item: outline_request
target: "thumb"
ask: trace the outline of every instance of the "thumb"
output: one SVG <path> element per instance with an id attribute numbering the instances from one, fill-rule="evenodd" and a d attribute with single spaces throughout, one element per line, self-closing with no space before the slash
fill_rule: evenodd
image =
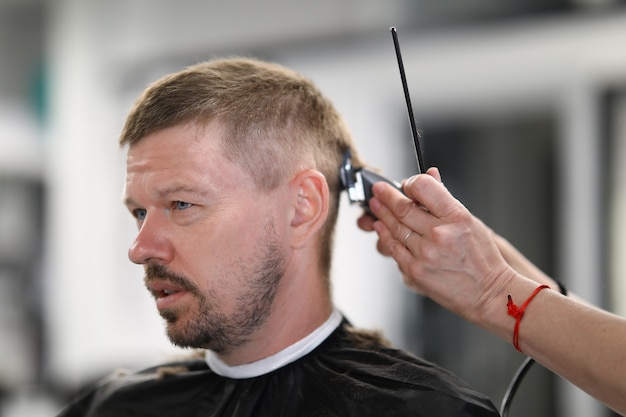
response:
<path id="1" fill-rule="evenodd" d="M 456 217 L 462 212 L 467 210 L 447 189 L 440 181 L 438 170 L 434 169 L 434 171 L 429 170 L 429 174 L 419 174 L 408 179 L 405 184 L 404 190 L 407 196 L 422 205 L 430 213 L 437 218 L 447 218 L 451 216 Z"/>
<path id="2" fill-rule="evenodd" d="M 438 168 L 436 167 L 430 167 L 426 172 L 426 173 L 434 178 L 439 182 L 442 182 L 442 180 L 440 172 Z"/>

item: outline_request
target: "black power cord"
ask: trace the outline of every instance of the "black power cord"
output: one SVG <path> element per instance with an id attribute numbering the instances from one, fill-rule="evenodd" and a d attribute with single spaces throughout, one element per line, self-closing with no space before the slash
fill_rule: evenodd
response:
<path id="1" fill-rule="evenodd" d="M 531 357 L 527 357 L 518 369 L 505 393 L 501 404 L 501 408 L 500 412 L 502 417 L 508 417 L 509 412 L 512 401 L 515 394 L 522 380 L 522 379 L 535 362 Z"/>

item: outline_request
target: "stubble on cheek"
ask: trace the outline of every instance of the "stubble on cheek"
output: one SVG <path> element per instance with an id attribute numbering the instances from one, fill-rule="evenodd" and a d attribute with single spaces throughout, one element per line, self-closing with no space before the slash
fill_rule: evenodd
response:
<path id="1" fill-rule="evenodd" d="M 219 354 L 226 353 L 247 342 L 251 334 L 262 326 L 270 316 L 274 300 L 284 273 L 285 259 L 271 221 L 265 227 L 256 241 L 259 250 L 249 257 L 233 259 L 228 270 L 234 274 L 212 283 L 226 293 L 237 294 L 228 304 L 228 298 L 222 297 L 215 291 L 202 292 L 185 277 L 171 278 L 190 289 L 191 297 L 175 309 L 162 310 L 160 314 L 166 322 L 168 337 L 176 346 L 209 349 Z"/>

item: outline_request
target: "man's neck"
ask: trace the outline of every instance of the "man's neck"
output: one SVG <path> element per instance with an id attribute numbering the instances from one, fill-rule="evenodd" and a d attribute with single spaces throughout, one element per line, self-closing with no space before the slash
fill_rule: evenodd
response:
<path id="1" fill-rule="evenodd" d="M 312 311 L 306 307 L 298 311 L 284 309 L 278 306 L 272 316 L 280 319 L 270 319 L 244 344 L 225 354 L 219 355 L 220 360 L 230 365 L 239 365 L 256 361 L 272 355 L 306 337 L 325 322 L 330 316 L 333 310 L 332 304 L 318 307 Z M 307 302 L 303 300 L 304 305 Z"/>
<path id="2" fill-rule="evenodd" d="M 262 359 L 253 362 L 236 365 L 230 365 L 226 363 L 212 351 L 206 351 L 206 359 L 207 363 L 212 370 L 219 375 L 236 379 L 251 378 L 266 374 L 282 367 L 299 359 L 311 352 L 325 340 L 340 324 L 343 318 L 339 311 L 335 309 L 327 320 L 306 336 L 276 353 Z"/>
<path id="3" fill-rule="evenodd" d="M 272 311 L 263 325 L 250 336 L 247 342 L 234 348 L 230 351 L 219 355 L 220 360 L 229 365 L 239 365 L 256 361 L 270 356 L 278 352 L 304 338 L 324 323 L 330 316 L 334 308 L 325 282 L 321 277 L 308 275 L 304 273 L 287 275 L 273 301 Z"/>

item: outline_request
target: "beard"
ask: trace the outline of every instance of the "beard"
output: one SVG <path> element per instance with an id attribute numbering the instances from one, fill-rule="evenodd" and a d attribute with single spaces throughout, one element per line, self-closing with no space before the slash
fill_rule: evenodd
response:
<path id="1" fill-rule="evenodd" d="M 176 309 L 164 309 L 159 312 L 167 324 L 167 336 L 174 345 L 185 348 L 202 348 L 209 349 L 219 354 L 223 354 L 247 342 L 251 334 L 265 323 L 271 311 L 278 288 L 284 274 L 284 256 L 281 251 L 272 225 L 268 223 L 256 246 L 262 250 L 250 259 L 246 259 L 241 265 L 256 265 L 251 271 L 243 271 L 247 276 L 236 276 L 238 285 L 243 285 L 235 302 L 235 306 L 230 314 L 218 310 L 219 296 L 213 291 L 204 294 L 194 282 L 185 276 L 171 272 L 165 266 L 152 264 L 146 266 L 146 284 L 155 280 L 171 283 L 189 292 L 197 302 L 196 307 L 187 310 L 198 309 L 192 313 L 194 317 L 183 320 L 181 312 Z"/>

